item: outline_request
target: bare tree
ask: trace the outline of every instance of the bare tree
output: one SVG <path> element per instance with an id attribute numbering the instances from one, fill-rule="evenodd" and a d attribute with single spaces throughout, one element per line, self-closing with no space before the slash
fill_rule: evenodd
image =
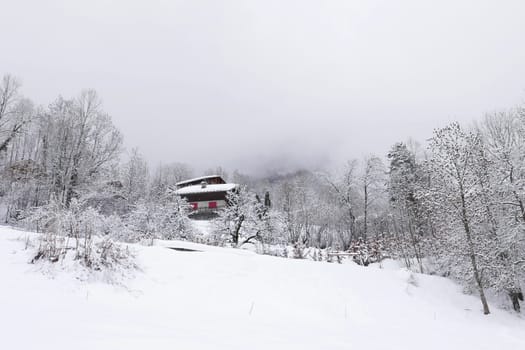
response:
<path id="1" fill-rule="evenodd" d="M 339 231 L 340 240 L 343 245 L 344 250 L 348 249 L 351 241 L 356 235 L 356 214 L 358 186 L 357 176 L 358 164 L 357 160 L 351 160 L 346 163 L 345 167 L 339 178 L 334 180 L 327 176 L 325 178 L 336 198 L 343 210 L 343 222 L 347 229 Z"/>
<path id="2" fill-rule="evenodd" d="M 434 203 L 435 212 L 442 217 L 441 231 L 449 244 L 449 249 L 457 248 L 456 259 L 463 255 L 468 257 L 474 280 L 480 296 L 484 314 L 490 314 L 489 306 L 485 294 L 485 285 L 483 281 L 479 258 L 483 250 L 487 245 L 486 236 L 480 226 L 483 222 L 484 206 L 482 201 L 483 197 L 480 188 L 479 179 L 475 173 L 476 159 L 475 149 L 481 141 L 478 135 L 464 132 L 458 124 L 454 123 L 449 126 L 435 131 L 434 136 L 431 141 L 431 148 L 433 156 L 430 162 L 433 178 L 431 199 Z M 459 235 L 454 234 L 463 231 L 464 240 L 459 239 Z"/>
<path id="3" fill-rule="evenodd" d="M 22 129 L 27 120 L 24 116 L 23 110 L 27 107 L 27 101 L 23 101 L 18 91 L 20 86 L 19 81 L 10 75 L 4 75 L 0 88 L 0 152 L 4 152 L 14 138 Z"/>
<path id="4" fill-rule="evenodd" d="M 204 171 L 204 175 L 217 175 L 221 176 L 224 180 L 228 181 L 229 177 L 227 170 L 220 166 L 218 166 L 214 168 L 210 168 Z"/>
<path id="5" fill-rule="evenodd" d="M 152 196 L 159 197 L 165 194 L 168 188 L 175 186 L 177 182 L 179 182 L 193 177 L 194 173 L 190 166 L 184 163 L 175 162 L 167 164 L 161 164 L 157 167 L 155 171 L 152 179 L 151 186 Z"/>
<path id="6" fill-rule="evenodd" d="M 139 152 L 137 148 L 133 148 L 131 152 L 130 158 L 124 165 L 122 171 L 122 179 L 124 190 L 124 194 L 130 203 L 136 203 L 139 199 L 143 199 L 147 196 L 149 173 L 148 164 Z"/>
<path id="7" fill-rule="evenodd" d="M 363 235 L 366 237 L 368 233 L 370 206 L 374 204 L 380 194 L 384 192 L 385 174 L 386 172 L 385 167 L 382 161 L 379 157 L 372 155 L 365 157 L 363 164 L 363 172 L 361 176 L 361 185 L 363 193 L 363 212 L 364 217 L 363 222 Z"/>

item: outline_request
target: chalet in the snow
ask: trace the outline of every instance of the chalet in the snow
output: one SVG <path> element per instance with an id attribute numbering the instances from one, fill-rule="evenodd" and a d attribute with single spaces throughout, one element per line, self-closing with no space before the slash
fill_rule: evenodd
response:
<path id="1" fill-rule="evenodd" d="M 195 211 L 202 212 L 212 212 L 227 205 L 226 199 L 228 192 L 237 190 L 238 184 L 226 183 L 222 177 L 218 175 L 209 175 L 183 181 L 177 183 L 175 193 L 183 198 L 185 198 Z"/>

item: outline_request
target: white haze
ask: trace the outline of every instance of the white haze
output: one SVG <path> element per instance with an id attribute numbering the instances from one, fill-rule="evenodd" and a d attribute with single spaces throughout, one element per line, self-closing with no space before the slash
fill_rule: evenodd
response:
<path id="1" fill-rule="evenodd" d="M 47 104 L 59 95 L 74 96 L 83 88 L 95 88 L 103 98 L 105 107 L 123 133 L 128 147 L 138 147 L 151 163 L 178 161 L 189 163 L 200 169 L 218 165 L 250 172 L 277 167 L 281 169 L 322 166 L 367 153 L 385 154 L 392 143 L 412 137 L 422 141 L 430 136 L 433 128 L 457 120 L 467 123 L 486 112 L 519 104 L 525 96 L 525 4 L 522 0 L 486 1 L 239 1 L 116 1 L 2 0 L 0 14 L 0 71 L 22 77 L 24 94 L 42 104 Z"/>

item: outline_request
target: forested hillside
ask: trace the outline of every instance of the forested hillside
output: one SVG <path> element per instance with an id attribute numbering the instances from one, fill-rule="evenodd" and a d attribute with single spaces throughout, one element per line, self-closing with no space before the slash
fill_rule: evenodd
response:
<path id="1" fill-rule="evenodd" d="M 152 243 L 154 239 L 177 239 L 238 247 L 251 244 L 261 253 L 319 260 L 350 258 L 362 266 L 388 258 L 397 259 L 414 271 L 451 277 L 479 297 L 485 314 L 491 313 L 487 295 L 502 294 L 518 312 L 525 277 L 525 108 L 519 106 L 481 116 L 473 125 L 449 124 L 437 129 L 431 139 L 422 143 L 400 141 L 381 154 L 352 159 L 334 169 L 302 169 L 292 173 L 261 176 L 243 173 L 242 169 L 210 168 L 205 174 L 216 173 L 241 186 L 242 190 L 230 196 L 231 205 L 212 222 L 214 231 L 204 237 L 195 231 L 188 217 L 191 208 L 171 191 L 175 183 L 195 175 L 192 164 L 177 163 L 175 159 L 166 159 L 166 163 L 154 167 L 145 160 L 138 149 L 123 150 L 123 137 L 106 112 L 96 92 L 87 89 L 75 97 L 58 97 L 45 106 L 36 105 L 24 95 L 18 79 L 5 74 L 0 85 L 0 217 L 3 223 L 45 233 L 32 260 L 60 261 L 71 249 L 86 266 L 99 269 L 126 260 L 116 241 Z"/>

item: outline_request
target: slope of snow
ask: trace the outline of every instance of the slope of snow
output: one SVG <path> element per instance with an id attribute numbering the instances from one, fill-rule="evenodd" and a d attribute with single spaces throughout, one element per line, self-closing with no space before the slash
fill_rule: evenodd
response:
<path id="1" fill-rule="evenodd" d="M 148 247 L 136 246 L 141 272 L 124 286 L 80 282 L 69 273 L 59 273 L 53 276 L 42 274 L 35 265 L 28 265 L 29 252 L 23 250 L 24 242 L 16 239 L 27 233 L 0 227 L 0 274 L 2 281 L 0 292 L 0 327 L 2 348 L 11 349 L 371 349 L 525 349 L 525 321 L 505 311 L 494 309 L 490 316 L 482 316 L 479 301 L 474 297 L 461 294 L 459 287 L 446 279 L 430 276 L 416 275 L 417 287 L 409 283 L 410 275 L 407 271 L 360 267 L 352 264 L 340 265 L 262 256 L 243 250 L 212 247 L 184 242 L 162 242 L 163 245 L 198 250 L 190 252 L 177 251 L 161 246 Z"/>
<path id="2" fill-rule="evenodd" d="M 190 222 L 193 228 L 199 236 L 205 237 L 209 235 L 210 235 L 213 230 L 213 225 L 212 221 L 208 220 L 190 220 Z"/>

